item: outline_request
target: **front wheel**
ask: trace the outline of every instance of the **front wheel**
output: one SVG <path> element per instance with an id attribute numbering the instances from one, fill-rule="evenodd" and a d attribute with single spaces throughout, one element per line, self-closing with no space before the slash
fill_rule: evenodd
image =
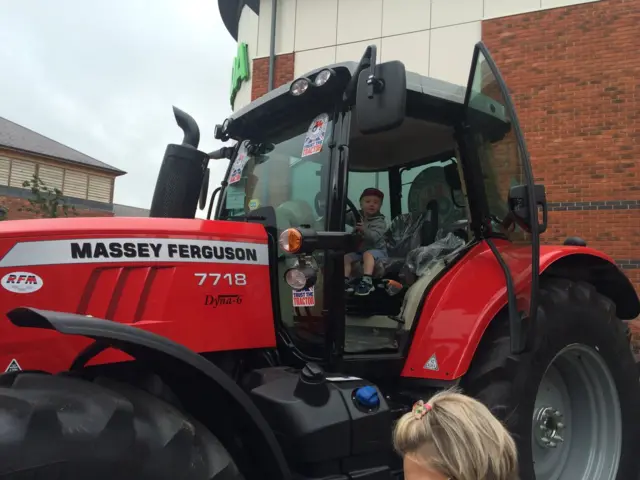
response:
<path id="1" fill-rule="evenodd" d="M 531 352 L 520 355 L 511 355 L 508 323 L 497 318 L 487 331 L 463 384 L 466 392 L 482 401 L 507 425 L 518 445 L 522 480 L 636 480 L 640 466 L 640 456 L 636 453 L 640 438 L 640 384 L 624 325 L 615 315 L 615 305 L 596 291 L 590 284 L 559 279 L 546 279 L 541 282 L 540 306 Z"/>
<path id="2" fill-rule="evenodd" d="M 75 480 L 79 479 L 160 480 L 242 480 L 242 476 L 226 450 L 208 429 L 167 402 L 147 392 L 129 385 L 99 378 L 92 382 L 63 375 L 24 372 L 0 376 L 0 479 L 36 479 Z"/>

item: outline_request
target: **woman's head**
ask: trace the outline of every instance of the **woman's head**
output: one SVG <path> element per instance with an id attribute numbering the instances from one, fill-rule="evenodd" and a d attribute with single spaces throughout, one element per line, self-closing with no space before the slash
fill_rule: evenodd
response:
<path id="1" fill-rule="evenodd" d="M 515 443 L 505 428 L 482 403 L 470 397 L 451 391 L 445 391 L 435 395 L 427 403 L 419 402 L 414 406 L 413 411 L 406 414 L 400 419 L 396 426 L 393 439 L 395 448 L 404 459 L 406 480 L 518 480 L 517 453 Z"/>

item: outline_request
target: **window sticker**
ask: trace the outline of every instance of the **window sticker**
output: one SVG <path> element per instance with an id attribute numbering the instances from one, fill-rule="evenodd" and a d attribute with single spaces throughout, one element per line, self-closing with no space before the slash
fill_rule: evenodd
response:
<path id="1" fill-rule="evenodd" d="M 225 205 L 227 209 L 232 210 L 240 209 L 244 209 L 245 203 L 245 195 L 243 190 L 237 190 L 232 188 L 228 188 L 226 196 L 226 201 Z"/>
<path id="2" fill-rule="evenodd" d="M 260 206 L 260 200 L 258 199 L 251 199 L 249 202 L 248 206 L 251 211 L 258 209 Z"/>
<path id="3" fill-rule="evenodd" d="M 311 307 L 315 306 L 315 300 L 314 287 L 313 286 L 300 290 L 293 290 L 293 307 Z"/>
<path id="4" fill-rule="evenodd" d="M 247 162 L 249 158 L 245 153 L 239 153 L 232 167 L 230 175 L 228 181 L 229 184 L 233 184 L 239 182 L 242 177 L 242 173 Z"/>
<path id="5" fill-rule="evenodd" d="M 328 114 L 324 113 L 317 116 L 312 122 L 306 134 L 303 146 L 303 149 L 301 157 L 309 156 L 321 152 L 327 129 L 329 120 Z"/>

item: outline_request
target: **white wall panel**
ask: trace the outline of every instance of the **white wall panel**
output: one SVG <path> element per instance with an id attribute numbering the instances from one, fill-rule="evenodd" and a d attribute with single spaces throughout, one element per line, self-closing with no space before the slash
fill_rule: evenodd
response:
<path id="1" fill-rule="evenodd" d="M 337 45 L 336 56 L 336 63 L 350 61 L 359 62 L 368 45 L 374 44 L 377 46 L 378 52 L 380 55 L 381 45 L 381 38 L 342 45 Z"/>
<path id="2" fill-rule="evenodd" d="M 295 54 L 294 77 L 296 78 L 301 76 L 316 68 L 327 65 L 336 63 L 336 46 L 297 52 Z"/>
<path id="3" fill-rule="evenodd" d="M 481 38 L 481 21 L 435 29 L 431 30 L 430 51 L 430 69 L 429 76 L 447 81 L 459 85 L 466 86 L 469 74 L 474 46 Z"/>
<path id="4" fill-rule="evenodd" d="M 515 15 L 539 10 L 541 6 L 541 0 L 484 0 L 484 18 L 492 18 Z"/>
<path id="5" fill-rule="evenodd" d="M 276 30 L 275 51 L 276 55 L 294 52 L 295 29 L 296 19 L 296 0 L 278 0 L 276 18 Z M 258 33 L 258 42 L 257 57 L 267 57 L 270 53 L 272 6 L 272 0 L 261 0 L 260 5 L 260 9 Z"/>
<path id="6" fill-rule="evenodd" d="M 430 31 L 424 31 L 382 38 L 381 61 L 401 60 L 409 71 L 415 72 L 427 76 L 429 72 L 430 40 Z"/>
<path id="7" fill-rule="evenodd" d="M 296 10 L 295 35 L 295 51 L 298 51 L 325 47 L 336 45 L 338 0 L 298 0 Z"/>
<path id="8" fill-rule="evenodd" d="M 432 0 L 431 21 L 431 28 L 435 28 L 477 21 L 481 20 L 483 15 L 483 0 Z"/>
<path id="9" fill-rule="evenodd" d="M 431 0 L 383 0 L 382 36 L 387 36 L 419 31 L 429 29 L 431 21 Z"/>
<path id="10" fill-rule="evenodd" d="M 370 39 L 382 37 L 382 8 L 383 0 L 339 0 L 338 5 L 338 17 L 337 40 L 337 45 Z"/>
<path id="11" fill-rule="evenodd" d="M 594 3 L 601 0 L 541 0 L 541 8 L 544 9 L 562 7 L 581 4 L 588 3 Z"/>

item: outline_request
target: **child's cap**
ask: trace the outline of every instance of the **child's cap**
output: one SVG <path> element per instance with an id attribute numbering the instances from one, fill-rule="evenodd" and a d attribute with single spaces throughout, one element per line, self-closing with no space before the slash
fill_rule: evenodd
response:
<path id="1" fill-rule="evenodd" d="M 378 189 L 376 188 L 371 187 L 369 188 L 364 189 L 360 197 L 361 201 L 363 197 L 368 196 L 374 196 L 378 197 L 382 201 L 384 198 L 384 193 Z"/>

